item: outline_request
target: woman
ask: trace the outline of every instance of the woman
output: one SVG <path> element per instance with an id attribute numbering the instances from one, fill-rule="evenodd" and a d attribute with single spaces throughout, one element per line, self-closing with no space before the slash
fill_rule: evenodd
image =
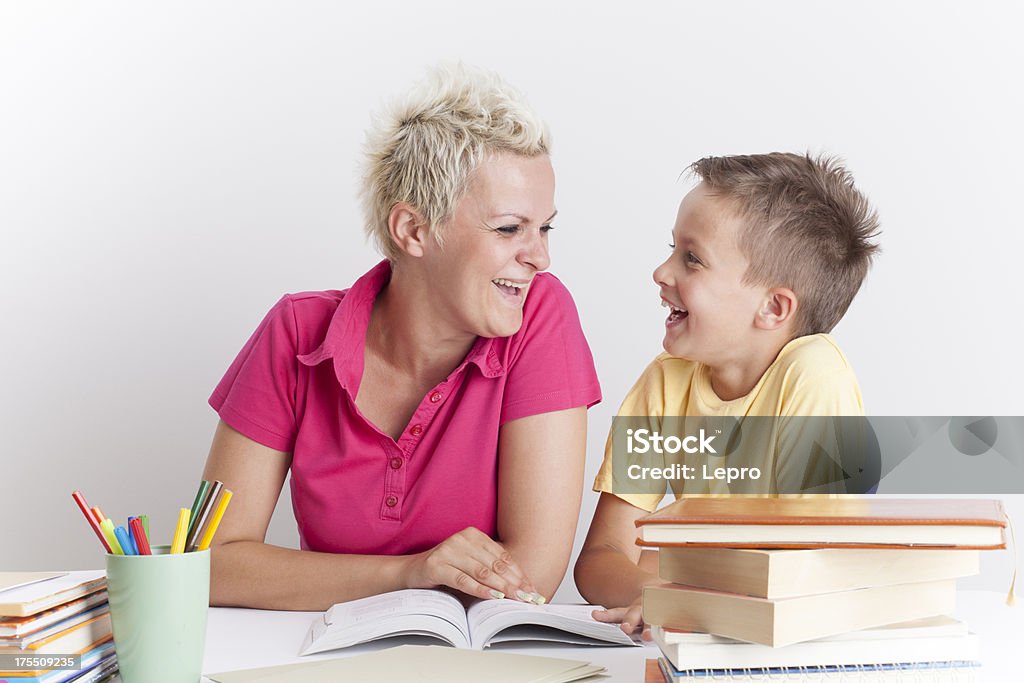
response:
<path id="1" fill-rule="evenodd" d="M 273 308 L 239 354 L 209 400 L 220 418 L 203 478 L 222 480 L 236 494 L 218 533 L 212 559 L 212 604 L 319 611 L 337 602 L 404 588 L 448 587 L 478 598 L 511 598 L 540 603 L 553 594 L 566 571 L 580 505 L 586 433 L 586 408 L 601 400 L 597 378 L 572 299 L 556 277 L 540 273 L 549 266 L 548 236 L 555 213 L 548 132 L 518 94 L 496 77 L 459 68 L 434 73 L 426 87 L 382 117 L 368 139 L 367 165 L 362 190 L 368 231 L 387 258 L 346 290 L 287 295 Z M 267 528 L 288 470 L 302 550 L 285 549 L 263 543 Z"/>

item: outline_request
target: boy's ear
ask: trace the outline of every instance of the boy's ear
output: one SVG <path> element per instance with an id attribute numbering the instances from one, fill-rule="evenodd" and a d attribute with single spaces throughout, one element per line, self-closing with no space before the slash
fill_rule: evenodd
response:
<path id="1" fill-rule="evenodd" d="M 787 288 L 780 287 L 769 290 L 760 308 L 755 316 L 755 325 L 758 329 L 775 330 L 787 325 L 794 319 L 799 306 L 798 300 L 794 292 Z"/>
<path id="2" fill-rule="evenodd" d="M 401 201 L 393 207 L 388 218 L 388 227 L 391 240 L 401 251 L 415 257 L 421 257 L 424 252 L 424 247 L 429 235 L 428 224 L 414 207 Z"/>

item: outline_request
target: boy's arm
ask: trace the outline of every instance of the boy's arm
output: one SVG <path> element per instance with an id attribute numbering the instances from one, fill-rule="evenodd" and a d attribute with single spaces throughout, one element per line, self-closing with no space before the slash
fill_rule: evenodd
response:
<path id="1" fill-rule="evenodd" d="M 587 537 L 575 566 L 574 577 L 581 595 L 590 603 L 608 606 L 608 610 L 594 610 L 594 619 L 611 623 L 621 623 L 622 630 L 628 634 L 642 625 L 641 602 L 643 588 L 648 585 L 659 585 L 665 583 L 657 576 L 658 555 L 652 551 L 642 551 L 635 543 L 637 533 L 634 521 L 650 513 L 633 505 L 610 493 L 602 491 Z M 650 636 L 645 628 L 644 637 Z"/>

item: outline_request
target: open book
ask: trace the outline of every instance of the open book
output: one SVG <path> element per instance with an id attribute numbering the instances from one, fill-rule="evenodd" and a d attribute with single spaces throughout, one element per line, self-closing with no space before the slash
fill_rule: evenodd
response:
<path id="1" fill-rule="evenodd" d="M 495 643 L 515 641 L 547 641 L 581 645 L 637 645 L 616 626 L 595 621 L 590 614 L 595 607 L 587 605 L 534 605 L 506 599 L 481 601 L 466 609 L 456 597 L 438 590 L 407 589 L 334 605 L 314 620 L 298 654 L 305 655 L 337 649 L 392 636 L 414 635 L 435 637 L 457 647 L 481 650 Z"/>

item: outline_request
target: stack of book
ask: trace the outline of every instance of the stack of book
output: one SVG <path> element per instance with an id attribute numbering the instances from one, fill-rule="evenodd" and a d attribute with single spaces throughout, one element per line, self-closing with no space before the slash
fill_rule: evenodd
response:
<path id="1" fill-rule="evenodd" d="M 106 580 L 104 571 L 73 571 L 57 573 L 42 573 L 0 572 L 0 679 L 24 683 L 95 683 L 116 676 L 117 665 L 107 601 Z"/>
<path id="2" fill-rule="evenodd" d="M 874 672 L 880 680 L 901 680 L 900 672 L 912 671 L 904 680 L 970 680 L 978 666 L 979 642 L 963 623 L 949 616 L 955 610 L 955 579 L 979 573 L 979 550 L 1004 548 L 1005 511 L 997 500 L 918 500 L 822 497 L 818 498 L 693 498 L 683 500 L 639 521 L 639 545 L 659 548 L 660 576 L 672 584 L 644 589 L 643 615 L 663 653 L 662 666 L 667 680 L 714 679 L 716 669 L 723 675 L 758 674 L 841 680 L 846 673 Z"/>

